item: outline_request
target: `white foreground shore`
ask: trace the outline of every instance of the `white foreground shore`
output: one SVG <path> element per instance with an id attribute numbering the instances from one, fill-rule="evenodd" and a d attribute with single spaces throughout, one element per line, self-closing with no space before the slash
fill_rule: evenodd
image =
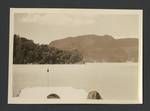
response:
<path id="1" fill-rule="evenodd" d="M 57 94 L 60 98 L 62 100 L 67 100 L 71 99 L 71 100 L 73 99 L 74 100 L 78 99 L 76 100 L 81 99 L 86 99 L 88 94 L 85 90 L 81 89 L 77 89 L 70 87 L 34 87 L 30 88 L 26 88 L 22 89 L 19 96 L 18 97 L 18 98 L 23 99 L 28 99 L 32 100 L 33 99 L 37 100 L 38 98 L 38 100 L 41 99 L 47 99 L 47 96 L 50 94 Z"/>

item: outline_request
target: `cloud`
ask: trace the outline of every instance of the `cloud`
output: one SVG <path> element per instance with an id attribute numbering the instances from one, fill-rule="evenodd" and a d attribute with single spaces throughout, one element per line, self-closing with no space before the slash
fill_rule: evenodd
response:
<path id="1" fill-rule="evenodd" d="M 74 26 L 87 25 L 94 24 L 95 22 L 94 16 L 84 15 L 86 14 L 82 15 L 84 14 L 80 15 L 82 14 L 71 14 L 55 13 L 51 13 L 47 14 L 26 14 L 20 18 L 20 22 L 27 23 L 33 23 L 45 25 L 59 25 L 57 26 L 66 25 L 74 25 L 72 26 L 76 25 Z"/>

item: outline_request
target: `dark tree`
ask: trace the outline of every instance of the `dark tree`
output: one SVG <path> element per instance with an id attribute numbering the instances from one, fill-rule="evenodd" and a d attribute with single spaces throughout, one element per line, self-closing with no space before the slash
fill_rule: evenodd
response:
<path id="1" fill-rule="evenodd" d="M 43 45 L 36 44 L 31 40 L 25 39 L 27 38 L 19 37 L 20 36 L 15 34 L 14 37 L 14 45 L 13 62 L 15 64 L 72 64 L 77 63 L 81 61 L 82 61 L 83 57 L 82 56 L 78 51 L 78 50 L 67 51 L 65 50 L 61 50 L 54 47 L 50 47 L 47 45 L 41 44 Z"/>

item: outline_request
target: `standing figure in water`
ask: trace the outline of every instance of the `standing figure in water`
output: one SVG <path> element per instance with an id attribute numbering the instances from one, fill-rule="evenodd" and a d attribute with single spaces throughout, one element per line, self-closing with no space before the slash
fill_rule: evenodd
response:
<path id="1" fill-rule="evenodd" d="M 49 72 L 49 68 L 47 68 L 47 72 Z"/>

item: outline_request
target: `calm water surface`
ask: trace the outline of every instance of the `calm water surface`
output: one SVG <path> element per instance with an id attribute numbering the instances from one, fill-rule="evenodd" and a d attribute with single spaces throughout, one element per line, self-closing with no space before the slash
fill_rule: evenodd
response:
<path id="1" fill-rule="evenodd" d="M 99 91 L 102 96 L 104 99 L 121 100 L 136 100 L 138 95 L 138 64 L 136 63 L 88 63 L 90 64 L 78 65 L 13 65 L 13 96 L 16 96 L 21 89 L 29 87 L 44 86 L 52 86 L 63 87 L 70 86 L 74 88 L 78 88 L 86 90 L 86 91 L 95 90 Z M 49 72 L 47 72 L 47 68 L 49 68 Z"/>

